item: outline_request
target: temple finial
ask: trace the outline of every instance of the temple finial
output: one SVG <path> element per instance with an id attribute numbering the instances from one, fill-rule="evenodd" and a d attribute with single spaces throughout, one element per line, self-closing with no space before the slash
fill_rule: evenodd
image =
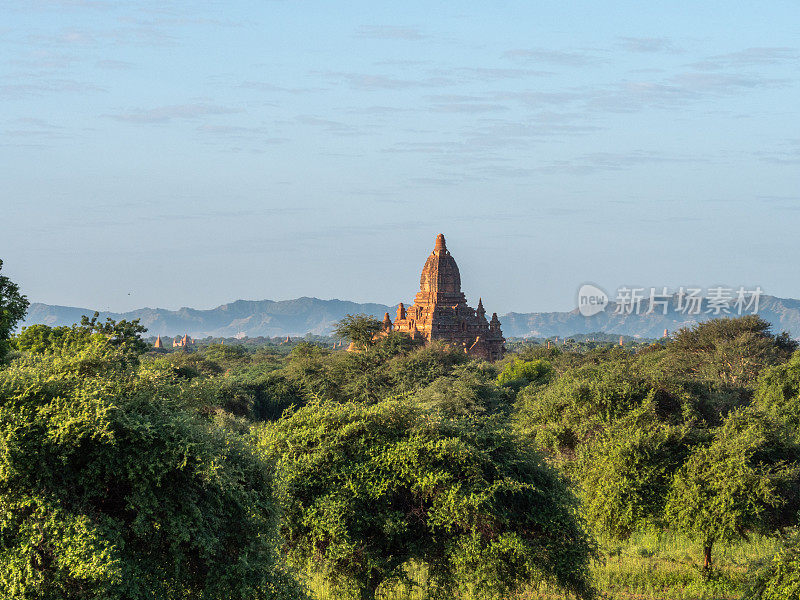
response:
<path id="1" fill-rule="evenodd" d="M 446 249 L 445 236 L 441 233 L 437 235 L 435 242 L 435 250 L 441 251 Z"/>

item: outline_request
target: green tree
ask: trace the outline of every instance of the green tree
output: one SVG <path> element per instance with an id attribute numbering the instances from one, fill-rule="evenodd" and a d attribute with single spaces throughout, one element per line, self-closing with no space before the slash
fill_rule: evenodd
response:
<path id="1" fill-rule="evenodd" d="M 498 385 L 495 370 L 491 364 L 483 362 L 456 366 L 448 376 L 440 377 L 414 394 L 413 399 L 427 409 L 435 409 L 453 417 L 499 413 L 506 415 L 511 409 L 513 397 L 510 390 Z"/>
<path id="2" fill-rule="evenodd" d="M 373 317 L 363 314 L 348 314 L 342 320 L 338 322 L 334 330 L 334 335 L 340 338 L 349 339 L 353 344 L 357 348 L 363 349 L 373 345 L 376 334 L 382 330 L 382 323 Z"/>
<path id="3" fill-rule="evenodd" d="M 373 405 L 326 403 L 311 404 L 261 431 L 260 442 L 266 453 L 277 460 L 283 488 L 284 517 L 282 525 L 286 550 L 300 565 L 307 561 L 323 572 L 332 582 L 357 589 L 361 600 L 373 600 L 383 581 L 402 578 L 404 565 L 414 560 L 428 565 L 433 580 L 451 590 L 468 581 L 477 597 L 505 597 L 534 578 L 548 579 L 586 599 L 593 594 L 588 578 L 588 564 L 593 548 L 576 517 L 576 502 L 563 481 L 530 447 L 490 421 L 454 420 L 426 411 L 413 402 L 392 400 Z"/>
<path id="4" fill-rule="evenodd" d="M 664 506 L 674 474 L 684 462 L 697 435 L 688 425 L 675 425 L 663 422 L 658 416 L 655 404 L 652 399 L 615 422 L 593 442 L 581 447 L 575 473 L 581 487 L 584 510 L 589 520 L 599 529 L 617 538 L 624 539 L 640 528 L 662 526 Z"/>
<path id="5" fill-rule="evenodd" d="M 759 383 L 753 403 L 761 411 L 771 416 L 774 420 L 783 421 L 787 427 L 787 434 L 800 441 L 800 352 L 796 352 L 788 362 L 774 367 L 765 372 Z"/>
<path id="6" fill-rule="evenodd" d="M 598 364 L 588 364 L 568 370 L 545 386 L 528 386 L 519 392 L 517 399 L 516 425 L 521 432 L 534 438 L 541 447 L 556 455 L 572 456 L 579 447 L 607 428 L 613 421 L 623 416 L 649 398 L 653 397 L 657 388 L 651 379 L 629 359 Z"/>
<path id="7" fill-rule="evenodd" d="M 703 569 L 710 572 L 712 566 L 712 551 L 715 543 L 730 541 L 744 537 L 748 531 L 768 529 L 774 523 L 770 513 L 781 507 L 786 501 L 786 493 L 796 488 L 798 469 L 796 448 L 786 448 L 779 428 L 761 415 L 751 410 L 739 409 L 729 415 L 721 427 L 717 428 L 710 444 L 697 447 L 676 474 L 667 501 L 665 511 L 668 523 L 701 543 L 703 548 Z"/>
<path id="8" fill-rule="evenodd" d="M 52 327 L 42 324 L 36 324 L 27 327 L 23 327 L 19 334 L 15 335 L 12 339 L 13 346 L 18 351 L 38 354 L 61 353 L 72 353 L 86 346 L 90 341 L 92 333 L 76 326 L 58 326 Z"/>
<path id="9" fill-rule="evenodd" d="M 502 385 L 507 385 L 515 388 L 519 388 L 532 383 L 546 383 L 550 378 L 553 372 L 552 366 L 549 362 L 542 360 L 525 360 L 515 357 L 513 361 L 505 365 L 498 377 L 498 382 Z"/>
<path id="10" fill-rule="evenodd" d="M 132 321 L 122 320 L 117 322 L 109 317 L 104 324 L 98 322 L 99 313 L 95 312 L 91 319 L 84 315 L 81 320 L 80 327 L 90 333 L 104 334 L 109 340 L 111 344 L 120 348 L 127 354 L 133 357 L 137 357 L 149 349 L 149 345 L 142 339 L 141 334 L 148 330 L 141 325 L 138 318 Z"/>
<path id="11" fill-rule="evenodd" d="M 737 318 L 714 319 L 690 328 L 682 328 L 666 346 L 670 364 L 678 371 L 696 377 L 711 380 L 723 385 L 744 386 L 753 385 L 764 368 L 786 361 L 798 345 L 785 333 L 774 335 L 768 322 L 755 314 Z"/>
<path id="12" fill-rule="evenodd" d="M 14 283 L 7 277 L 2 274 L 3 261 L 0 258 L 0 363 L 6 358 L 9 350 L 9 339 L 18 322 L 23 319 L 26 313 L 29 303 L 26 297 L 20 293 L 18 285 Z"/>
<path id="13" fill-rule="evenodd" d="M 142 380 L 130 365 L 108 354 L 109 343 L 105 337 L 70 355 L 23 356 L 0 374 L 0 594 L 10 600 L 132 600 L 157 598 L 167 600 L 285 599 L 302 597 L 275 554 L 276 517 L 271 468 L 257 457 L 243 438 L 219 428 L 175 400 L 179 396 L 150 376 Z"/>

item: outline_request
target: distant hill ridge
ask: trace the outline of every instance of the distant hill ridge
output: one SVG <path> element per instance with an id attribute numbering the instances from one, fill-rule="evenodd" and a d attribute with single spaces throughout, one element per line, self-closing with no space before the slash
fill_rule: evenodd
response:
<path id="1" fill-rule="evenodd" d="M 100 311 L 101 319 L 139 319 L 151 335 L 172 336 L 187 333 L 193 337 L 232 337 L 241 332 L 250 337 L 302 336 L 306 334 L 329 335 L 336 323 L 347 314 L 365 313 L 381 318 L 386 311 L 393 317 L 397 306 L 303 297 L 297 299 L 280 301 L 266 300 L 253 301 L 239 300 L 212 309 L 202 310 L 185 307 L 175 310 L 144 308 L 122 313 Z M 661 337 L 665 328 L 671 332 L 688 325 L 714 317 L 703 304 L 701 315 L 688 315 L 677 312 L 672 303 L 666 313 L 614 315 L 615 304 L 611 302 L 605 311 L 588 318 L 581 315 L 577 311 L 559 312 L 508 313 L 500 317 L 504 334 L 508 337 L 546 337 L 598 332 L 641 337 Z M 758 314 L 773 325 L 776 332 L 785 331 L 800 339 L 800 300 L 761 295 Z M 68 325 L 79 322 L 82 315 L 93 315 L 93 309 L 32 303 L 23 326 L 35 324 Z"/>

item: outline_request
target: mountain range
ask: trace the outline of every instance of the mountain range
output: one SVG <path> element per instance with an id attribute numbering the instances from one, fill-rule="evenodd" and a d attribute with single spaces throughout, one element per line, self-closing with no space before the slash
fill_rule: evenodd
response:
<path id="1" fill-rule="evenodd" d="M 175 310 L 144 308 L 122 313 L 100 312 L 100 319 L 139 319 L 151 335 L 173 336 L 187 333 L 193 337 L 231 337 L 241 334 L 252 337 L 302 336 L 306 334 L 329 335 L 337 322 L 347 314 L 365 313 L 381 318 L 386 311 L 393 317 L 397 307 L 373 303 L 364 303 L 303 297 L 298 299 L 278 301 L 267 300 L 253 301 L 239 300 L 210 309 L 202 310 L 185 307 Z M 713 311 L 704 302 L 698 315 L 680 313 L 673 298 L 664 315 L 659 311 L 652 314 L 617 314 L 617 306 L 612 302 L 601 313 L 585 318 L 577 309 L 567 312 L 552 312 L 508 313 L 500 317 L 505 337 L 549 337 L 600 332 L 648 338 L 662 337 L 664 330 L 672 331 L 714 317 Z M 771 323 L 777 332 L 786 331 L 793 337 L 800 338 L 800 300 L 761 295 L 758 314 Z M 32 303 L 22 326 L 37 324 L 55 325 L 70 325 L 80 321 L 82 315 L 93 315 L 93 309 Z"/>

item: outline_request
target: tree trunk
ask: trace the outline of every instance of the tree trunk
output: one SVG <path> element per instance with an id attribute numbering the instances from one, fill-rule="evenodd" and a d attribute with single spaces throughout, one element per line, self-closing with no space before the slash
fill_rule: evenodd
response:
<path id="1" fill-rule="evenodd" d="M 703 546 L 703 554 L 704 556 L 703 571 L 707 573 L 711 571 L 712 567 L 712 559 L 711 555 L 713 543 L 713 540 L 707 540 Z"/>
<path id="2" fill-rule="evenodd" d="M 378 584 L 379 583 L 372 579 L 365 582 L 362 586 L 360 590 L 360 600 L 375 600 Z"/>

